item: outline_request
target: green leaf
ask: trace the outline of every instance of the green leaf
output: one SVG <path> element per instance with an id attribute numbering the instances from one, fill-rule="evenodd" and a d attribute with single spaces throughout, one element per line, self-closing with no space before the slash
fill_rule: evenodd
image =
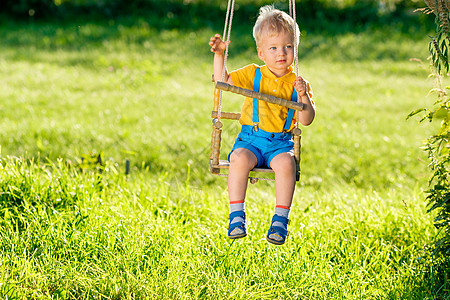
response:
<path id="1" fill-rule="evenodd" d="M 449 115 L 448 113 L 448 109 L 445 107 L 439 107 L 433 114 L 433 118 L 436 119 L 447 119 Z"/>
<path id="2" fill-rule="evenodd" d="M 440 156 L 447 155 L 449 153 L 449 149 L 448 145 L 446 145 L 442 147 L 439 150 L 439 154 Z"/>
<path id="3" fill-rule="evenodd" d="M 412 118 L 411 117 L 416 115 L 421 112 L 427 110 L 424 108 L 419 108 L 421 109 L 416 109 L 416 110 L 408 114 L 407 118 L 406 119 Z"/>

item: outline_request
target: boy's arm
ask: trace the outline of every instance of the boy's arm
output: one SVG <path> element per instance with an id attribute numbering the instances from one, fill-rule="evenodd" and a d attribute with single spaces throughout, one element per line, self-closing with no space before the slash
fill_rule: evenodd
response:
<path id="1" fill-rule="evenodd" d="M 309 95 L 306 82 L 300 75 L 296 79 L 293 84 L 297 92 L 299 101 L 304 104 L 304 108 L 302 111 L 298 111 L 299 117 L 299 121 L 302 125 L 306 126 L 310 125 L 313 121 L 315 117 L 315 106 Z"/>
<path id="2" fill-rule="evenodd" d="M 214 57 L 214 61 L 213 65 L 214 71 L 214 80 L 215 82 L 220 81 L 222 81 L 224 62 L 225 57 L 224 52 L 226 48 L 226 43 L 221 39 L 219 34 L 217 34 L 213 37 L 211 37 L 209 44 L 211 47 L 211 52 L 215 53 Z M 232 85 L 233 83 L 226 68 L 225 69 L 225 74 L 224 79 L 223 81 L 227 83 Z"/>

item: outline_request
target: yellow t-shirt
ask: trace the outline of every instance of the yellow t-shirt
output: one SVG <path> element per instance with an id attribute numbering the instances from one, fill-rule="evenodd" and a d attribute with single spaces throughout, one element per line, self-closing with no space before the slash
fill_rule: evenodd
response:
<path id="1" fill-rule="evenodd" d="M 291 100 L 293 90 L 293 86 L 296 76 L 291 67 L 289 73 L 281 77 L 277 77 L 269 70 L 267 66 L 260 67 L 261 73 L 260 93 L 271 95 L 288 100 Z M 259 128 L 265 131 L 272 132 L 282 132 L 284 127 L 289 108 L 259 100 Z M 231 72 L 230 75 L 234 85 L 239 87 L 253 90 L 253 83 L 257 65 L 252 64 Z M 240 124 L 245 125 L 253 125 L 252 117 L 253 109 L 253 99 L 246 97 L 241 110 Z M 307 82 L 307 91 L 312 101 L 313 95 L 309 82 Z M 294 128 L 296 119 L 296 110 L 289 131 Z"/>

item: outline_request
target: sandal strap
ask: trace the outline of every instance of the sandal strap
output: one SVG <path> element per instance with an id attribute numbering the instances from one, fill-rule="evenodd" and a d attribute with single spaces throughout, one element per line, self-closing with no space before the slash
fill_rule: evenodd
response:
<path id="1" fill-rule="evenodd" d="M 275 222 L 279 222 L 284 224 L 285 225 L 289 225 L 289 219 L 285 217 L 277 215 L 278 214 L 275 214 L 272 219 L 272 225 Z"/>
<path id="2" fill-rule="evenodd" d="M 241 217 L 245 220 L 246 215 L 244 211 L 235 211 L 231 213 L 230 212 L 229 219 L 230 221 L 236 217 Z"/>
<path id="3" fill-rule="evenodd" d="M 287 230 L 281 227 L 277 226 L 271 226 L 269 232 L 269 234 L 276 233 L 278 233 L 284 236 L 287 236 L 288 232 Z"/>

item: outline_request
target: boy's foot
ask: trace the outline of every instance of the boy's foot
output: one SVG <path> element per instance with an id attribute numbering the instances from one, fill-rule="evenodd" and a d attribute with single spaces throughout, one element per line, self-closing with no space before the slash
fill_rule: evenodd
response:
<path id="1" fill-rule="evenodd" d="M 267 241 L 273 244 L 280 245 L 284 244 L 286 240 L 288 234 L 287 227 L 289 223 L 289 219 L 275 214 L 272 219 L 271 225 L 267 235 L 266 237 Z"/>
<path id="2" fill-rule="evenodd" d="M 230 214 L 229 219 L 230 221 L 228 231 L 228 237 L 231 239 L 236 239 L 245 237 L 247 235 L 246 228 L 246 216 L 244 211 L 236 211 L 231 213 Z"/>

